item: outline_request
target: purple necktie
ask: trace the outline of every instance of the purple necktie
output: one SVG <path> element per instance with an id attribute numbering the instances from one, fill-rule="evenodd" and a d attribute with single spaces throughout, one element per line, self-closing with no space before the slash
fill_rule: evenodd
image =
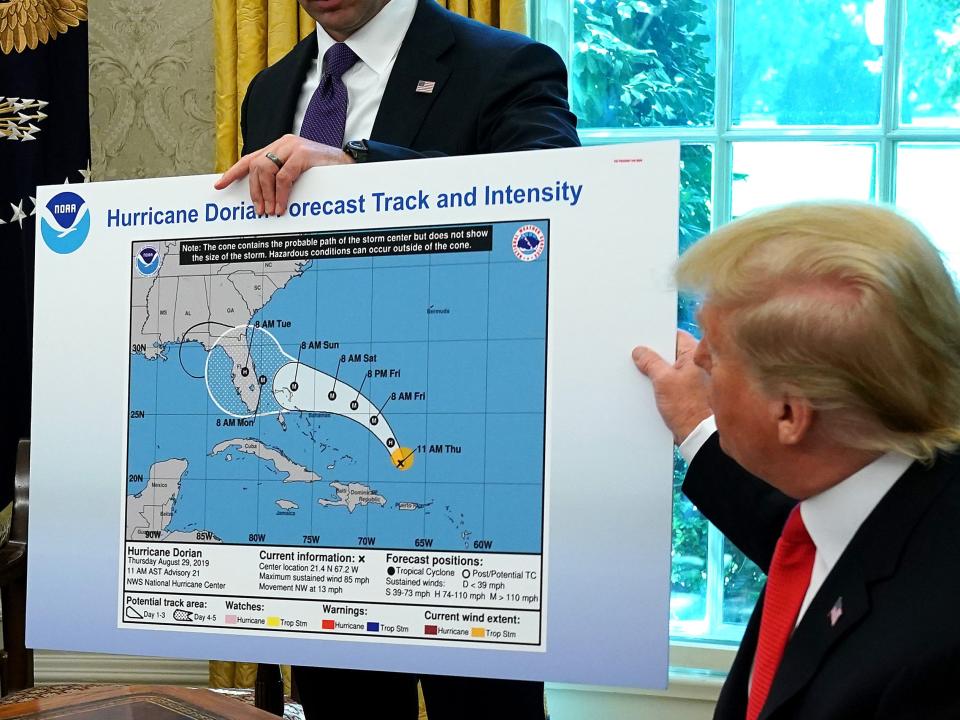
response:
<path id="1" fill-rule="evenodd" d="M 326 51 L 323 61 L 323 72 L 320 82 L 309 103 L 300 130 L 300 135 L 310 140 L 339 148 L 343 143 L 348 101 L 347 89 L 342 81 L 342 75 L 358 61 L 358 57 L 345 43 L 337 42 Z"/>

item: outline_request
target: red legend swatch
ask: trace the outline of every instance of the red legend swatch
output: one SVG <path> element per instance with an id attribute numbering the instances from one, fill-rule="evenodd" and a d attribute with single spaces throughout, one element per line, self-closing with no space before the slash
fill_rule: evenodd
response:
<path id="1" fill-rule="evenodd" d="M 331 619 L 322 619 L 322 630 L 331 630 L 335 629 L 335 621 Z"/>
<path id="2" fill-rule="evenodd" d="M 427 635 L 438 635 L 438 626 L 434 625 L 424 625 L 424 633 Z"/>

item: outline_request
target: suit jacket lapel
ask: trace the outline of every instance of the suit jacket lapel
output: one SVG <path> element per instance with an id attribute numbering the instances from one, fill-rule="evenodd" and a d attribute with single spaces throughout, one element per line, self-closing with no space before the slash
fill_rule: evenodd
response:
<path id="1" fill-rule="evenodd" d="M 787 645 L 760 719 L 771 717 L 786 702 L 809 683 L 832 646 L 861 621 L 869 611 L 869 601 L 866 578 L 859 568 L 844 568 L 838 563 L 817 594 Z M 830 612 L 839 601 L 842 607 L 842 615 L 832 625 Z M 838 572 L 850 571 L 850 576 L 840 578 Z"/>
<path id="2" fill-rule="evenodd" d="M 930 469 L 915 462 L 895 484 L 864 522 L 820 588 L 788 643 L 760 719 L 772 717 L 780 707 L 810 682 L 832 647 L 866 617 L 870 608 L 870 585 L 893 574 L 899 562 L 902 551 L 916 524 L 955 471 L 955 458 L 940 458 Z"/>
<path id="3" fill-rule="evenodd" d="M 451 70 L 439 60 L 442 54 L 455 44 L 455 39 L 444 10 L 433 0 L 419 0 L 417 10 L 401 46 L 382 99 L 371 135 L 372 140 L 402 147 L 411 147 L 432 104 L 441 91 Z M 417 84 L 421 80 L 435 83 L 432 92 L 416 92 Z"/>
<path id="4" fill-rule="evenodd" d="M 264 114 L 268 137 L 276 139 L 291 132 L 298 133 L 300 128 L 293 128 L 293 122 L 301 92 L 312 63 L 318 57 L 318 46 L 315 31 L 298 43 L 293 52 L 281 59 L 275 66 L 278 71 L 270 74 L 270 85 L 263 90 L 271 109 Z"/>

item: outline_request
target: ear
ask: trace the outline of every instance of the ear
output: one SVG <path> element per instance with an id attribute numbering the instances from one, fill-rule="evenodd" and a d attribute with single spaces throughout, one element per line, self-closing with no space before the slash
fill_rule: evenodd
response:
<path id="1" fill-rule="evenodd" d="M 814 410 L 807 399 L 798 396 L 784 395 L 779 399 L 771 402 L 771 412 L 777 424 L 778 438 L 779 442 L 784 445 L 797 445 L 808 435 L 814 419 Z"/>

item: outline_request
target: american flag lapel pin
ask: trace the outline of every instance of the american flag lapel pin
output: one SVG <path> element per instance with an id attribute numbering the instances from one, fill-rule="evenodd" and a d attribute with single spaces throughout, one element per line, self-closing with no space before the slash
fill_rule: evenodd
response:
<path id="1" fill-rule="evenodd" d="M 416 87 L 416 92 L 429 94 L 433 92 L 436 84 L 436 81 L 419 80 Z"/>
<path id="2" fill-rule="evenodd" d="M 843 612 L 842 600 L 842 596 L 837 598 L 833 606 L 828 613 L 831 627 L 835 626 L 842 616 Z"/>

